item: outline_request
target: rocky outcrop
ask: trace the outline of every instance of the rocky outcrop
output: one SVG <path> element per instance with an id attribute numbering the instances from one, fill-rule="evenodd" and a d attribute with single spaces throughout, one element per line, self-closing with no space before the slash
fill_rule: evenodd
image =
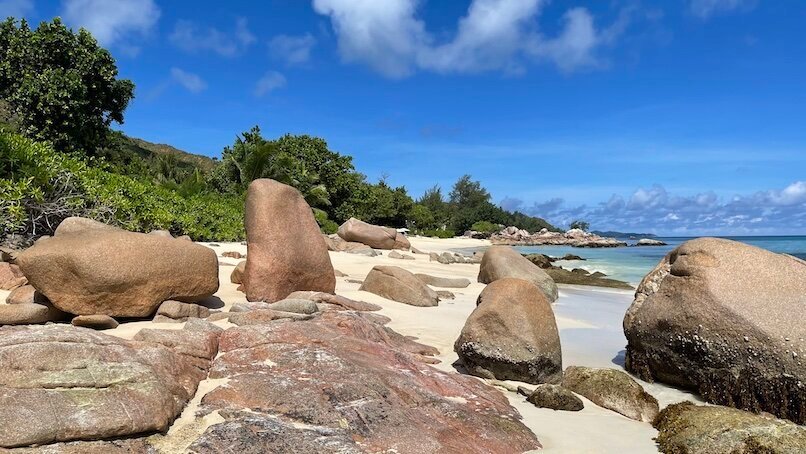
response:
<path id="1" fill-rule="evenodd" d="M 142 317 L 153 314 L 158 305 L 169 298 L 189 302 L 210 297 L 218 288 L 218 264 L 215 252 L 204 246 L 151 235 L 128 232 L 117 229 L 91 229 L 62 234 L 41 240 L 17 256 L 17 263 L 32 285 L 62 311 L 78 315 L 102 314 L 111 316 Z"/>
<path id="2" fill-rule="evenodd" d="M 13 290 L 27 284 L 28 280 L 17 265 L 6 262 L 0 262 L 0 290 Z"/>
<path id="3" fill-rule="evenodd" d="M 65 234 L 75 233 L 90 230 L 113 231 L 117 231 L 122 230 L 117 227 L 112 226 L 92 219 L 80 217 L 68 217 L 60 222 L 54 232 L 54 236 Z"/>
<path id="4" fill-rule="evenodd" d="M 543 228 L 539 233 L 531 234 L 525 230 L 519 229 L 515 227 L 508 227 L 498 233 L 494 234 L 490 237 L 490 241 L 495 245 L 525 246 L 546 245 L 565 245 L 575 247 L 600 248 L 605 247 L 620 247 L 627 246 L 627 243 L 618 240 L 614 238 L 607 238 L 578 229 L 572 229 L 565 232 L 553 232 Z"/>
<path id="5" fill-rule="evenodd" d="M 635 244 L 635 246 L 664 246 L 668 244 L 664 242 L 656 239 L 646 238 L 645 238 L 638 240 Z"/>
<path id="6" fill-rule="evenodd" d="M 646 422 L 652 422 L 659 412 L 659 406 L 657 400 L 649 394 L 633 379 L 627 374 L 619 370 L 608 368 L 593 368 L 577 366 L 570 366 L 565 371 L 562 381 L 562 386 L 587 398 L 597 405 L 614 411 L 634 420 Z"/>
<path id="7" fill-rule="evenodd" d="M 169 300 L 162 303 L 157 310 L 157 314 L 160 315 L 177 320 L 186 320 L 189 318 L 205 318 L 209 316 L 210 312 L 209 308 L 197 304 L 185 303 L 173 300 Z"/>
<path id="8" fill-rule="evenodd" d="M 551 303 L 558 298 L 558 290 L 556 284 L 546 272 L 535 265 L 512 248 L 507 246 L 493 246 L 486 251 L 482 259 L 478 279 L 480 283 L 488 284 L 503 278 L 517 278 L 531 282 L 541 290 Z"/>
<path id="9" fill-rule="evenodd" d="M 802 390 L 806 379 L 806 363 L 802 360 L 806 352 L 806 324 L 801 316 L 806 300 L 806 262 L 793 257 L 774 253 L 744 244 L 724 239 L 703 238 L 686 242 L 671 252 L 643 279 L 636 292 L 635 300 L 624 317 L 624 329 L 627 340 L 626 368 L 645 380 L 657 380 L 697 391 L 706 401 L 755 411 L 764 411 L 801 423 L 806 423 L 806 393 Z"/>
<path id="10" fill-rule="evenodd" d="M 382 227 L 366 223 L 355 218 L 351 218 L 340 226 L 337 233 L 339 237 L 348 242 L 354 242 L 361 243 L 375 249 L 382 249 L 386 250 L 397 249 L 402 249 L 407 250 L 411 247 L 407 238 L 392 228 L 386 227 Z"/>
<path id="11" fill-rule="evenodd" d="M 210 361 L 180 353 L 161 344 L 149 342 L 126 341 L 87 329 L 63 325 L 0 327 L 0 420 L 4 422 L 0 435 L 0 447 L 6 448 L 78 440 L 92 440 L 116 438 L 165 430 L 195 392 L 199 381 L 205 376 Z M 86 449 L 73 452 L 93 452 Z"/>
<path id="12" fill-rule="evenodd" d="M 204 415 L 216 410 L 225 421 L 211 426 L 189 447 L 189 451 L 200 453 L 224 452 L 235 447 L 248 447 L 251 452 L 402 452 L 520 453 L 540 446 L 533 434 L 519 421 L 520 417 L 499 392 L 470 377 L 441 372 L 420 361 L 422 354 L 435 354 L 434 349 L 413 342 L 389 329 L 348 312 L 325 312 L 312 320 L 301 322 L 277 322 L 229 329 L 221 335 L 220 350 L 210 374 L 211 379 L 228 379 L 227 384 L 214 389 L 203 398 L 200 410 Z"/>
<path id="13" fill-rule="evenodd" d="M 426 307 L 437 306 L 439 300 L 436 292 L 408 271 L 394 266 L 374 266 L 362 284 L 360 290 L 367 291 L 391 300 L 415 306 Z"/>
<path id="14" fill-rule="evenodd" d="M 269 179 L 258 179 L 249 184 L 245 210 L 245 224 L 247 235 L 247 256 L 243 282 L 247 299 L 251 301 L 278 301 L 297 290 L 312 290 L 332 293 L 335 289 L 335 275 L 324 240 L 310 208 L 297 189 Z"/>
<path id="15" fill-rule="evenodd" d="M 684 402 L 667 406 L 653 423 L 659 432 L 657 439 L 659 450 L 664 453 L 750 454 L 761 453 L 772 454 L 806 453 L 806 428 L 794 424 L 790 422 L 726 407 L 714 406 L 698 406 L 688 402 Z"/>
<path id="16" fill-rule="evenodd" d="M 581 411 L 584 407 L 582 400 L 569 390 L 559 385 L 551 384 L 540 384 L 532 391 L 527 395 L 527 401 L 540 408 L 547 408 L 555 410 L 572 411 Z"/>
<path id="17" fill-rule="evenodd" d="M 451 278 L 428 275 L 428 274 L 419 274 L 414 274 L 418 279 L 427 284 L 435 287 L 450 288 L 466 288 L 471 284 L 470 280 L 465 278 Z"/>
<path id="18" fill-rule="evenodd" d="M 634 289 L 631 285 L 625 282 L 613 279 L 602 277 L 600 275 L 594 274 L 582 269 L 576 268 L 570 271 L 562 268 L 557 268 L 553 269 L 546 269 L 545 271 L 552 279 L 555 283 L 560 284 L 594 286 L 621 289 L 630 290 Z"/>
<path id="19" fill-rule="evenodd" d="M 468 318 L 453 348 L 469 373 L 485 378 L 504 380 L 516 380 L 534 384 L 559 382 L 562 376 L 562 357 L 559 335 L 554 315 L 550 304 L 541 291 L 531 283 L 522 279 L 501 278 L 488 285 L 479 296 L 477 307 Z"/>

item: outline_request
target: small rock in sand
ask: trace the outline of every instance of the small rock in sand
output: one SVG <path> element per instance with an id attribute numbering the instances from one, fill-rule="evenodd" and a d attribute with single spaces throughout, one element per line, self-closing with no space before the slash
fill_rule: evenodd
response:
<path id="1" fill-rule="evenodd" d="M 537 386 L 527 398 L 529 402 L 540 408 L 547 408 L 555 410 L 576 411 L 581 411 L 584 407 L 582 400 L 569 390 L 558 385 L 550 384 L 542 384 Z"/>
<path id="2" fill-rule="evenodd" d="M 169 300 L 162 303 L 157 310 L 157 314 L 171 318 L 181 320 L 189 318 L 204 318 L 208 317 L 210 313 L 209 308 L 197 304 L 185 303 L 173 300 Z"/>
<path id="3" fill-rule="evenodd" d="M 657 400 L 649 394 L 629 375 L 619 370 L 608 368 L 595 368 L 576 366 L 570 366 L 565 371 L 562 382 L 564 387 L 587 398 L 597 405 L 614 411 L 634 420 L 646 422 L 652 422 L 659 412 L 659 406 Z"/>
<path id="4" fill-rule="evenodd" d="M 450 288 L 467 288 L 471 283 L 470 279 L 463 278 L 455 278 L 439 277 L 426 274 L 421 274 L 419 273 L 415 275 L 418 279 L 427 284 L 435 287 Z"/>
<path id="5" fill-rule="evenodd" d="M 106 315 L 100 314 L 95 315 L 83 315 L 77 316 L 72 319 L 71 324 L 75 326 L 88 328 L 97 330 L 114 329 L 119 325 L 115 319 Z"/>
<path id="6" fill-rule="evenodd" d="M 17 304 L 0 305 L 0 325 L 15 325 L 38 324 L 54 321 L 64 320 L 66 314 L 49 304 L 25 303 Z"/>

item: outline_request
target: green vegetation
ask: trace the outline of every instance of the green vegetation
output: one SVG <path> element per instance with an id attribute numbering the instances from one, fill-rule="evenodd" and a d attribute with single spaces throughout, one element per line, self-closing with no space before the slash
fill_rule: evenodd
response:
<path id="1" fill-rule="evenodd" d="M 583 220 L 575 220 L 569 225 L 569 229 L 577 229 L 581 230 L 586 231 L 589 229 L 590 225 L 589 223 Z"/>
<path id="2" fill-rule="evenodd" d="M 0 96 L 7 104 L 8 113 L 15 118 L 15 124 L 29 137 L 39 140 L 48 140 L 61 151 L 92 150 L 105 143 L 109 126 L 113 122 L 122 123 L 124 111 L 133 95 L 134 85 L 130 80 L 117 80 L 118 71 L 114 59 L 108 51 L 100 47 L 90 33 L 83 29 L 75 34 L 56 18 L 50 23 L 44 22 L 35 30 L 31 30 L 25 20 L 18 22 L 10 18 L 0 24 Z"/>
<path id="3" fill-rule="evenodd" d="M 553 227 L 539 218 L 508 212 L 493 204 L 489 192 L 467 174 L 458 180 L 446 198 L 438 186 L 431 188 L 416 202 L 403 186 L 392 187 L 385 178 L 374 184 L 354 168 L 352 158 L 331 150 L 323 139 L 306 135 L 286 135 L 274 140 L 263 137 L 258 126 L 239 135 L 231 146 L 224 149 L 220 160 L 194 155 L 167 145 L 153 144 L 109 129 L 112 122 L 120 123 L 134 88 L 129 80 L 118 80 L 116 62 L 85 29 L 73 32 L 56 19 L 31 31 L 25 21 L 8 20 L 0 25 L 0 242 L 14 240 L 27 243 L 42 235 L 50 235 L 61 220 L 69 216 L 85 216 L 136 231 L 166 229 L 177 235 L 187 234 L 195 240 L 238 240 L 244 238 L 243 205 L 246 189 L 255 178 L 271 178 L 297 188 L 311 206 L 323 233 L 335 233 L 340 223 L 352 217 L 383 226 L 408 227 L 417 233 L 447 238 L 470 229 L 492 232 L 501 224 L 536 230 Z"/>
<path id="4" fill-rule="evenodd" d="M 500 225 L 494 224 L 488 221 L 479 221 L 472 225 L 470 230 L 478 232 L 490 234 L 495 233 L 501 230 Z"/>

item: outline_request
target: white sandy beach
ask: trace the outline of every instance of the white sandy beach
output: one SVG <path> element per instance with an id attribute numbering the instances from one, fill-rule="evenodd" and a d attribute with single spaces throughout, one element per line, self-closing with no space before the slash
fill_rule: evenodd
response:
<path id="1" fill-rule="evenodd" d="M 427 255 L 412 254 L 416 260 L 389 259 L 385 250 L 383 256 L 369 257 L 341 252 L 330 252 L 333 267 L 349 276 L 337 278 L 337 293 L 353 299 L 375 303 L 384 307 L 380 313 L 393 319 L 388 326 L 404 335 L 416 337 L 419 342 L 438 348 L 440 362 L 434 367 L 453 373 L 458 373 L 452 364 L 458 359 L 452 348 L 484 285 L 476 282 L 479 264 L 456 264 L 446 265 L 430 261 Z M 585 409 L 579 412 L 567 412 L 536 408 L 522 396 L 501 389 L 521 414 L 524 422 L 538 437 L 546 453 L 657 453 L 653 437 L 658 433 L 647 423 L 637 422 L 597 406 L 583 398 Z M 560 299 L 553 305 L 561 337 L 564 367 L 572 365 L 621 368 L 626 341 L 621 328 L 623 315 L 632 300 L 632 292 L 616 290 L 560 285 Z M 361 285 L 347 280 L 363 280 L 372 267 L 381 264 L 399 266 L 413 272 L 449 277 L 465 277 L 474 282 L 466 289 L 448 289 L 456 295 L 455 300 L 442 300 L 438 307 L 416 307 L 392 301 L 357 289 Z M 219 256 L 220 287 L 209 307 L 225 311 L 235 303 L 247 300 L 230 281 L 229 276 L 238 260 L 220 257 L 224 251 L 236 251 L 246 254 L 246 246 L 239 243 L 217 243 L 213 248 Z M 188 408 L 176 422 L 169 433 L 177 436 L 166 437 L 165 452 L 181 452 L 182 439 L 192 439 L 176 433 L 188 431 L 200 433 L 216 420 L 214 416 L 202 421 L 194 421 L 192 408 Z M 489 246 L 487 241 L 461 238 L 451 239 L 435 239 L 412 237 L 411 242 L 413 247 L 426 252 L 441 252 L 454 249 Z M 661 407 L 686 399 L 699 401 L 695 396 L 666 386 L 641 382 L 647 391 L 657 398 Z M 155 323 L 150 321 L 124 323 L 106 333 L 129 339 L 143 328 L 180 329 L 184 323 Z M 204 394 L 220 384 L 212 380 L 204 380 L 193 402 L 198 402 Z M 217 325 L 224 327 L 234 326 L 225 321 L 217 321 Z M 0 290 L 0 301 L 4 302 L 8 292 Z"/>

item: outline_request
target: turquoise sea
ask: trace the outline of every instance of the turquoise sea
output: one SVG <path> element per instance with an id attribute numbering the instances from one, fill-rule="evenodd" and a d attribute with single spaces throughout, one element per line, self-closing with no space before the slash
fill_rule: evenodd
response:
<path id="1" fill-rule="evenodd" d="M 591 271 L 600 271 L 612 278 L 628 282 L 635 285 L 670 251 L 680 244 L 694 238 L 686 237 L 658 237 L 662 241 L 666 242 L 668 246 L 607 248 L 594 249 L 588 248 L 577 248 L 566 246 L 532 246 L 515 248 L 524 253 L 540 253 L 555 257 L 560 257 L 566 254 L 573 254 L 585 258 L 585 261 L 559 261 L 555 263 L 567 269 L 581 268 Z M 806 236 L 744 236 L 740 237 L 723 237 L 733 240 L 742 242 L 779 253 L 786 253 L 806 260 Z M 627 240 L 628 244 L 635 241 Z"/>

